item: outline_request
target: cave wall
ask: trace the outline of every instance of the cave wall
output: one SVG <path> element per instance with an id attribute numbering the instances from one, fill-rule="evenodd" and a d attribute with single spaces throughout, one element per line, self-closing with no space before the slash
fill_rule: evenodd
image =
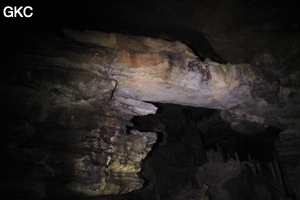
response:
<path id="1" fill-rule="evenodd" d="M 212 21 L 220 21 L 221 11 L 224 6 L 234 10 L 241 5 L 231 3 L 222 6 L 217 3 L 217 11 L 209 15 L 208 20 L 204 20 L 206 13 L 196 13 L 198 21 L 191 21 L 191 26 L 202 33 L 210 43 L 215 56 L 224 58 L 222 63 L 208 59 L 200 60 L 190 48 L 179 42 L 172 42 L 144 37 L 133 37 L 125 35 L 92 31 L 79 31 L 64 29 L 64 36 L 45 33 L 20 31 L 12 34 L 13 39 L 2 56 L 1 75 L 2 99 L 1 128 L 4 134 L 3 146 L 6 157 L 7 169 L 2 184 L 8 193 L 12 194 L 21 190 L 23 195 L 34 191 L 41 197 L 58 193 L 67 193 L 71 195 L 77 192 L 92 195 L 125 193 L 142 186 L 142 182 L 137 176 L 141 159 L 145 157 L 156 137 L 154 133 L 141 133 L 133 131 L 131 135 L 126 134 L 126 126 L 131 125 L 132 116 L 155 113 L 156 107 L 144 101 L 171 103 L 219 109 L 223 110 L 221 115 L 224 120 L 230 123 L 233 129 L 243 134 L 263 134 L 269 125 L 283 129 L 298 123 L 299 104 L 298 69 L 299 39 L 297 33 L 288 34 L 289 30 L 297 30 L 297 24 L 284 26 L 276 21 L 270 28 L 268 24 L 243 28 L 243 24 L 250 21 L 243 21 L 240 29 L 228 29 L 230 21 L 222 27 Z M 291 193 L 297 193 L 299 182 L 298 140 L 289 140 L 290 132 L 286 131 L 281 134 L 280 142 L 277 148 L 287 184 Z M 266 32 L 283 31 L 272 38 L 266 33 L 263 37 L 268 39 L 266 43 L 260 43 L 256 34 L 250 34 L 259 30 Z M 21 179 L 26 181 L 25 186 L 12 189 L 10 185 L 18 184 Z M 292 137 L 297 137 L 298 128 L 288 128 L 293 130 Z M 293 147 L 290 153 L 283 153 L 287 146 Z M 249 34 L 244 38 L 235 37 L 245 32 Z M 63 185 L 61 189 L 52 183 L 56 181 Z M 254 44 L 266 45 L 267 47 L 249 45 L 249 40 Z"/>
<path id="2" fill-rule="evenodd" d="M 55 49 L 52 49 L 50 57 L 46 58 L 44 53 L 51 44 L 40 45 L 40 41 L 45 41 L 44 37 L 37 40 L 29 51 L 18 49 L 6 59 L 1 68 L 1 89 L 2 93 L 1 104 L 1 131 L 3 135 L 2 145 L 4 156 L 4 168 L 1 186 L 6 197 L 15 196 L 19 198 L 63 198 L 81 193 L 87 195 L 95 195 L 127 193 L 134 189 L 142 187 L 143 181 L 136 175 L 140 170 L 140 163 L 156 140 L 156 133 L 144 133 L 134 130 L 130 134 L 126 134 L 126 125 L 131 124 L 130 120 L 135 115 L 144 115 L 156 112 L 156 106 L 131 99 L 111 99 L 118 82 L 104 75 L 74 65 L 71 69 L 63 64 L 51 63 L 48 59 L 61 60 L 65 49 L 72 45 L 78 53 L 86 47 L 61 38 L 55 38 L 62 41 L 55 44 Z M 58 55 L 56 50 L 62 48 Z M 102 59 L 109 59 L 108 55 Z M 25 39 L 24 42 L 33 42 Z M 18 186 L 22 181 L 23 185 Z M 30 36 L 31 40 L 35 36 Z"/>

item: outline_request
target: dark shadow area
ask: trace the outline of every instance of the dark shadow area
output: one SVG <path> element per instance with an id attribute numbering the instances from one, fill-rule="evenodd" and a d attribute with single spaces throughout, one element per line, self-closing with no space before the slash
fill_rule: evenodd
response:
<path id="1" fill-rule="evenodd" d="M 96 31 L 111 32 L 134 36 L 143 36 L 173 41 L 179 41 L 189 46 L 198 57 L 202 60 L 206 58 L 222 63 L 228 63 L 224 59 L 219 56 L 213 49 L 210 43 L 203 33 L 188 27 L 182 24 L 177 25 L 168 20 L 164 22 L 158 18 L 154 19 L 157 24 L 151 24 L 152 16 L 142 12 L 141 9 L 147 10 L 147 12 L 151 12 L 151 7 L 145 3 L 137 2 L 137 7 L 132 5 L 134 1 L 127 3 L 119 1 L 98 1 L 87 4 L 80 2 L 75 2 L 69 3 L 61 2 L 57 4 L 51 2 L 37 3 L 37 2 L 29 4 L 33 9 L 33 16 L 30 18 L 21 17 L 11 18 L 2 17 L 3 21 L 2 26 L 4 38 L 2 42 L 9 46 L 13 43 L 14 36 L 10 34 L 18 34 L 22 32 L 45 32 L 63 36 L 62 28 L 69 28 L 83 31 L 88 30 Z M 25 6 L 20 2 L 16 2 L 14 6 Z M 1 2 L 2 7 L 6 6 L 5 2 Z M 132 9 L 132 15 L 126 14 Z M 135 13 L 138 14 L 139 18 L 137 21 Z M 126 11 L 122 7 L 130 9 Z M 156 2 L 149 2 L 150 5 Z"/>
<path id="2" fill-rule="evenodd" d="M 231 199 L 237 199 L 241 198 L 252 199 L 265 198 L 278 199 L 285 194 L 285 188 L 280 167 L 276 155 L 274 147 L 274 143 L 278 138 L 280 130 L 270 126 L 265 134 L 251 136 L 240 134 L 231 129 L 230 125 L 221 118 L 219 110 L 191 107 L 171 104 L 153 103 L 160 108 L 158 114 L 132 118 L 133 127 L 130 128 L 146 132 L 158 132 L 158 140 L 142 163 L 142 168 L 139 176 L 146 181 L 143 188 L 121 196 L 125 199 L 137 199 L 142 198 L 146 200 L 162 199 L 166 200 L 186 198 L 196 199 L 200 197 L 201 189 L 207 191 L 202 194 L 206 194 L 210 200 L 219 199 L 218 195 L 229 193 Z M 265 196 L 259 193 L 265 191 Z M 210 189 L 206 188 L 205 183 Z"/>
<path id="3" fill-rule="evenodd" d="M 1 15 L 1 98 L 0 127 L 1 137 L 0 144 L 3 155 L 2 164 L 4 169 L 1 176 L 1 196 L 6 199 L 50 199 L 177 200 L 196 199 L 215 200 L 223 197 L 229 199 L 270 200 L 295 199 L 298 163 L 295 149 L 299 146 L 296 136 L 299 132 L 284 135 L 280 149 L 283 155 L 280 159 L 275 150 L 274 144 L 279 138 L 280 130 L 271 126 L 264 133 L 245 135 L 236 132 L 220 117 L 220 110 L 159 103 L 152 103 L 159 108 L 156 114 L 132 118 L 133 126 L 127 126 L 127 135 L 133 129 L 158 133 L 158 140 L 143 162 L 139 176 L 145 180 L 143 188 L 123 195 L 100 196 L 92 197 L 72 192 L 68 183 L 80 183 L 82 187 L 98 183 L 102 176 L 108 176 L 103 172 L 110 158 L 111 138 L 122 126 L 123 115 L 114 120 L 110 116 L 119 115 L 110 110 L 104 109 L 108 101 L 104 95 L 100 95 L 102 99 L 87 103 L 89 96 L 84 94 L 83 90 L 76 88 L 81 83 L 92 83 L 95 79 L 85 69 L 75 70 L 52 65 L 39 66 L 39 59 L 45 59 L 52 50 L 51 45 L 64 47 L 64 42 L 70 43 L 67 47 L 77 46 L 81 52 L 87 47 L 94 47 L 101 50 L 100 46 L 67 40 L 62 31 L 64 27 L 73 29 L 112 32 L 133 36 L 143 36 L 185 43 L 202 62 L 207 58 L 220 63 L 248 63 L 267 70 L 277 76 L 280 86 L 288 91 L 299 86 L 299 52 L 298 37 L 300 20 L 298 7 L 291 1 L 217 1 L 213 0 L 189 1 L 138 1 L 109 0 L 86 3 L 82 1 L 62 2 L 47 2 L 1 1 L 1 9 L 8 5 L 13 6 L 23 6 L 27 4 L 33 7 L 33 18 L 6 18 Z M 283 115 L 274 114 L 288 125 L 298 122 L 299 92 L 290 92 L 282 103 L 268 97 L 271 103 L 278 103 Z M 293 181 L 287 182 L 285 178 L 286 173 Z M 103 88 L 110 93 L 108 83 Z M 51 56 L 65 57 L 52 52 Z M 276 96 L 279 88 L 274 88 Z"/>

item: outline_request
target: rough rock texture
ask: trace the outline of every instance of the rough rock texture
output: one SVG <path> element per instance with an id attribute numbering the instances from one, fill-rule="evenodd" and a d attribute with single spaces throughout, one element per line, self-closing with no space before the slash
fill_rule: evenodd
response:
<path id="1" fill-rule="evenodd" d="M 23 49 L 10 54 L 10 59 L 2 59 L 1 76 L 1 89 L 2 93 L 1 104 L 1 131 L 4 138 L 1 142 L 5 157 L 4 161 L 5 167 L 1 181 L 1 186 L 5 191 L 4 195 L 20 194 L 19 198 L 30 198 L 32 193 L 38 198 L 55 198 L 59 195 L 72 195 L 79 192 L 88 195 L 97 195 L 126 193 L 142 187 L 143 181 L 136 175 L 140 170 L 140 164 L 156 141 L 156 133 L 140 132 L 132 129 L 131 134 L 126 134 L 126 125 L 130 125 L 131 118 L 136 115 L 145 115 L 157 112 L 155 106 L 137 100 L 112 96 L 117 86 L 117 81 L 97 72 L 92 70 L 93 63 L 88 63 L 88 71 L 78 57 L 73 66 L 68 64 L 61 55 L 65 54 L 66 58 L 73 52 L 64 52 L 60 47 L 67 48 L 74 46 L 73 51 L 93 51 L 81 45 L 63 39 L 63 42 L 57 42 L 51 52 L 46 52 L 47 48 L 51 48 L 51 44 L 40 45 L 39 40 L 27 51 Z M 19 184 L 20 180 L 24 180 L 25 185 L 13 189 L 10 185 Z M 23 40 L 28 43 L 33 40 Z M 95 51 L 102 51 L 96 47 Z"/>
<path id="2" fill-rule="evenodd" d="M 300 92 L 298 87 L 286 87 L 279 83 L 278 77 L 266 69 L 250 64 L 223 64 L 206 59 L 202 61 L 185 45 L 179 42 L 172 42 L 144 37 L 133 37 L 112 33 L 106 33 L 91 31 L 79 31 L 63 29 L 67 38 L 42 34 L 24 34 L 15 46 L 11 45 L 3 62 L 1 70 L 2 93 L 5 97 L 0 100 L 3 107 L 1 127 L 6 138 L 3 145 L 7 157 L 5 161 L 9 167 L 1 185 L 7 183 L 8 193 L 34 191 L 40 198 L 52 195 L 77 192 L 89 195 L 112 194 L 126 193 L 143 186 L 137 175 L 140 169 L 140 163 L 156 140 L 156 133 L 143 133 L 132 130 L 130 135 L 126 133 L 126 126 L 132 126 L 130 121 L 133 116 L 152 114 L 156 113 L 156 107 L 147 102 L 160 102 L 218 109 L 222 110 L 222 118 L 231 124 L 232 129 L 244 134 L 257 134 L 264 133 L 267 126 L 282 128 L 298 122 L 299 104 L 298 97 Z M 21 179 L 26 180 L 26 186 L 10 191 L 10 184 Z M 289 177 L 295 174 L 298 167 L 283 172 Z M 295 178 L 295 186 L 290 185 L 292 191 L 296 191 L 299 178 Z M 62 186 L 52 184 L 58 179 Z M 21 171 L 15 173 L 21 164 Z M 285 141 L 283 133 L 281 140 Z"/>
<path id="3" fill-rule="evenodd" d="M 81 42 L 86 42 L 102 46 L 111 41 L 111 44 L 106 45 L 115 50 L 115 58 L 109 63 L 110 67 L 103 69 L 107 75 L 118 82 L 118 86 L 115 93 L 128 98 L 139 99 L 145 101 L 172 103 L 202 107 L 215 108 L 224 110 L 223 117 L 226 121 L 231 122 L 233 128 L 242 133 L 252 132 L 247 127 L 253 127 L 253 130 L 258 133 L 263 132 L 265 127 L 272 126 L 284 128 L 286 124 L 281 122 L 285 119 L 281 119 L 287 111 L 292 115 L 296 115 L 297 109 L 291 108 L 290 104 L 295 103 L 288 99 L 286 95 L 293 94 L 297 95 L 299 88 L 285 87 L 280 86 L 277 77 L 265 70 L 249 64 L 220 64 L 207 59 L 203 62 L 198 59 L 187 46 L 180 43 L 172 43 L 154 39 L 134 37 L 130 38 L 116 34 L 99 33 L 90 31 L 81 32 L 69 30 L 65 30 L 66 35 L 71 38 Z M 128 43 L 132 44 L 139 43 L 136 46 L 126 45 Z M 151 84 L 151 88 L 147 87 Z"/>

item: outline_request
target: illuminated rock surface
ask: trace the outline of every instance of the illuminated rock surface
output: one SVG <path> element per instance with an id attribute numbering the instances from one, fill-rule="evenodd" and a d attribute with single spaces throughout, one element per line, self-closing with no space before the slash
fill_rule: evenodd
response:
<path id="1" fill-rule="evenodd" d="M 300 103 L 299 36 L 299 21 L 294 20 L 297 13 L 287 11 L 284 6 L 280 9 L 267 3 L 261 7 L 254 3 L 223 3 L 201 1 L 185 5 L 179 2 L 169 5 L 166 0 L 143 9 L 133 9 L 136 4 L 117 2 L 125 9 L 105 10 L 103 14 L 119 12 L 121 21 L 129 23 L 128 30 L 132 36 L 123 31 L 120 25 L 107 22 L 109 33 L 98 31 L 96 26 L 91 26 L 90 30 L 82 31 L 60 27 L 60 34 L 31 29 L 8 32 L 12 39 L 4 43 L 5 51 L 1 56 L 1 146 L 4 152 L 1 188 L 6 199 L 55 199 L 78 198 L 125 199 L 239 199 L 243 198 L 256 199 L 299 199 L 300 181 L 299 174 L 299 120 Z M 156 9 L 170 6 L 170 15 Z M 126 5 L 132 8 L 132 17 L 126 15 Z M 97 24 L 97 19 L 91 19 L 86 23 Z M 258 8 L 256 15 L 252 16 L 250 10 Z M 140 21 L 133 16 L 141 16 L 144 22 Z M 282 15 L 282 21 L 272 17 Z M 135 28 L 144 23 L 147 28 Z M 234 155 L 237 151 L 241 160 Z M 115 32 L 114 25 L 120 27 Z M 180 15 L 176 21 L 171 20 Z"/>

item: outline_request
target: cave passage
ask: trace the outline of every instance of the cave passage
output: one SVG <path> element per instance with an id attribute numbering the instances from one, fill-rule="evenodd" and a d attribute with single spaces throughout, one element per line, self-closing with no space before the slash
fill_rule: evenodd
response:
<path id="1" fill-rule="evenodd" d="M 132 119 L 133 127 L 127 127 L 128 131 L 132 129 L 147 132 L 155 132 L 159 135 L 157 142 L 142 163 L 142 169 L 139 175 L 145 182 L 142 189 L 124 195 L 124 197 L 130 197 L 130 199 L 189 199 L 205 198 L 213 200 L 227 195 L 231 199 L 250 199 L 257 198 L 274 199 L 285 195 L 285 190 L 281 172 L 280 165 L 276 160 L 276 156 L 273 144 L 278 138 L 278 134 L 280 130 L 271 127 L 265 133 L 256 135 L 245 135 L 237 133 L 231 128 L 229 123 L 225 122 L 220 115 L 220 110 L 193 107 L 171 104 L 153 103 L 158 109 L 157 113 L 144 116 L 137 116 Z"/>

